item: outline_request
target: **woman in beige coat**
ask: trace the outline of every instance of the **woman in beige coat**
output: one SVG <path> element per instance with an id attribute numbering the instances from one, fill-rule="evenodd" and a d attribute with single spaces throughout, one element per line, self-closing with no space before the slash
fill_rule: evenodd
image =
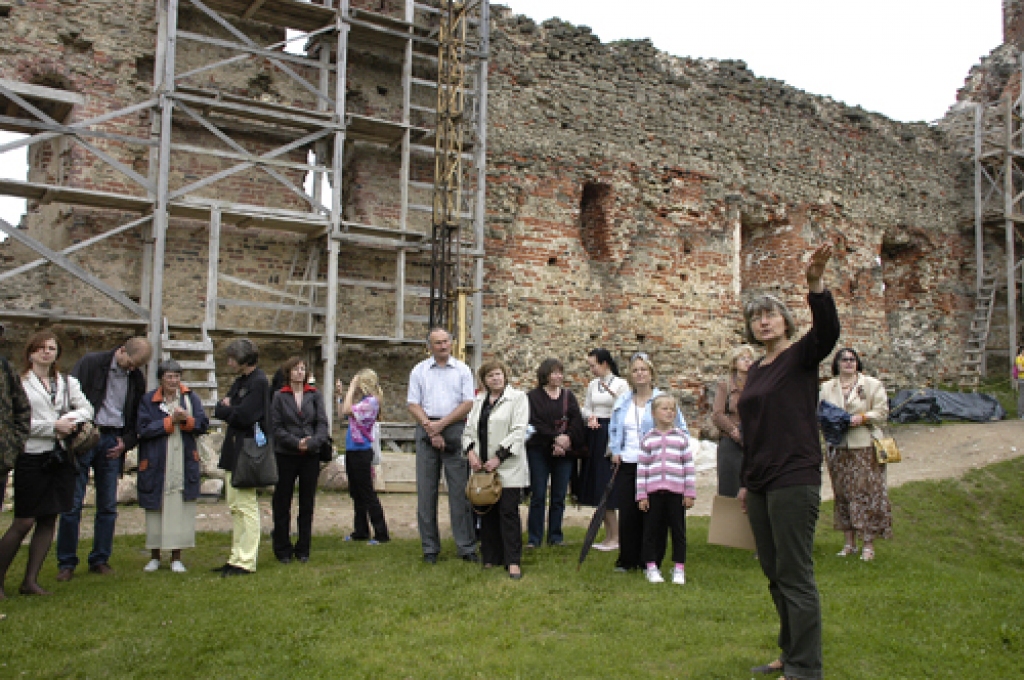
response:
<path id="1" fill-rule="evenodd" d="M 478 370 L 478 378 L 483 388 L 475 399 L 464 431 L 462 443 L 472 470 L 497 471 L 503 487 L 500 498 L 495 505 L 479 513 L 482 562 L 485 569 L 497 564 L 503 564 L 513 580 L 521 579 L 522 529 L 519 511 L 523 488 L 529 484 L 529 474 L 524 442 L 526 428 L 529 421 L 529 407 L 526 393 L 507 385 L 508 369 L 501 361 L 487 361 Z"/>
<path id="2" fill-rule="evenodd" d="M 835 353 L 832 369 L 834 377 L 820 388 L 820 399 L 841 407 L 851 414 L 850 428 L 838 446 L 829 450 L 827 460 L 835 498 L 833 527 L 844 532 L 846 542 L 838 555 L 844 557 L 856 553 L 858 534 L 863 545 L 861 560 L 868 561 L 875 559 L 874 542 L 875 537 L 891 538 L 892 515 L 887 492 L 884 467 L 877 462 L 871 436 L 882 436 L 878 428 L 886 421 L 888 414 L 888 397 L 881 381 L 863 374 L 863 364 L 854 349 L 844 348 Z"/>

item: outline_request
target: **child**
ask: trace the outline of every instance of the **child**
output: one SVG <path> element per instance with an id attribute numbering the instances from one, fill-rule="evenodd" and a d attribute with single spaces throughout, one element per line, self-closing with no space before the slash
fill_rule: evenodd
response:
<path id="1" fill-rule="evenodd" d="M 646 564 L 645 576 L 651 584 L 665 582 L 656 563 L 657 544 L 664 542 L 667 530 L 671 529 L 674 568 L 671 582 L 680 585 L 685 584 L 685 559 L 686 555 L 685 508 L 692 508 L 696 496 L 695 469 L 689 437 L 681 430 L 674 427 L 677 405 L 674 397 L 662 393 L 651 402 L 654 427 L 641 441 L 636 480 L 637 486 L 636 498 L 640 510 L 648 513 L 644 522 L 641 558 Z"/>
<path id="2" fill-rule="evenodd" d="M 372 471 L 373 449 L 372 432 L 382 407 L 382 393 L 376 373 L 370 369 L 363 369 L 354 376 L 343 401 L 339 400 L 338 417 L 349 416 L 349 425 L 346 436 L 346 470 L 349 482 L 349 489 L 354 505 L 354 532 L 344 540 L 367 540 L 370 546 L 389 541 L 389 535 L 382 506 L 373 485 Z M 343 386 L 339 379 L 336 384 L 339 395 Z M 374 537 L 370 538 L 370 523 L 373 527 Z"/>

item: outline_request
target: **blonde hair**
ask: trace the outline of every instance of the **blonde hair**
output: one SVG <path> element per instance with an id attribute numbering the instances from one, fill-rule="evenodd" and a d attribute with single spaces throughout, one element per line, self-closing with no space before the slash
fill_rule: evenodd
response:
<path id="1" fill-rule="evenodd" d="M 365 368 L 357 372 L 353 380 L 358 390 L 365 396 L 373 396 L 378 400 L 380 408 L 383 409 L 383 396 L 378 377 L 373 369 Z"/>
<path id="2" fill-rule="evenodd" d="M 632 371 L 634 364 L 638 361 L 642 362 L 648 369 L 651 375 L 651 383 L 652 388 L 657 375 L 654 365 L 646 353 L 639 352 L 634 354 L 629 363 L 629 369 L 627 379 L 632 390 L 636 390 L 632 377 Z"/>
<path id="3" fill-rule="evenodd" d="M 740 357 L 745 355 L 749 356 L 753 362 L 756 358 L 756 354 L 754 348 L 748 344 L 743 344 L 736 347 L 729 353 L 727 366 L 729 377 L 735 377 L 736 371 L 735 363 Z"/>
<path id="4" fill-rule="evenodd" d="M 651 404 L 652 418 L 653 416 L 653 412 L 658 406 L 660 402 L 668 401 L 678 410 L 678 403 L 676 399 L 673 395 L 666 393 L 661 393 L 652 400 Z"/>

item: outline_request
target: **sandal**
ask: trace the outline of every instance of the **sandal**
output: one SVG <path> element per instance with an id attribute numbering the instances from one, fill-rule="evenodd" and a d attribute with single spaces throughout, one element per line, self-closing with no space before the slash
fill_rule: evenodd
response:
<path id="1" fill-rule="evenodd" d="M 869 562 L 874 560 L 875 554 L 873 547 L 865 547 L 863 550 L 860 558 L 862 561 Z"/>
<path id="2" fill-rule="evenodd" d="M 838 557 L 844 557 L 858 553 L 858 548 L 854 545 L 845 545 L 837 554 Z"/>

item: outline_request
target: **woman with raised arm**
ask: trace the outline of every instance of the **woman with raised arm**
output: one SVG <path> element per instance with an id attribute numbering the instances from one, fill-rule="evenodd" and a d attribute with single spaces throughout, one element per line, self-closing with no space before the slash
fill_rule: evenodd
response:
<path id="1" fill-rule="evenodd" d="M 741 474 L 743 485 L 738 496 L 745 506 L 754 535 L 758 557 L 780 620 L 778 643 L 782 652 L 777 660 L 751 669 L 756 673 L 783 673 L 783 678 L 822 678 L 821 617 L 820 601 L 814 575 L 813 540 L 819 512 L 822 458 L 817 419 L 819 363 L 832 352 L 841 331 L 833 295 L 823 287 L 822 276 L 833 251 L 828 243 L 813 251 L 805 273 L 809 291 L 807 298 L 814 322 L 809 332 L 794 342 L 796 327 L 791 312 L 782 301 L 771 295 L 759 296 L 746 305 L 744 314 L 748 339 L 764 347 L 765 355 L 751 366 L 738 404 L 744 453 Z"/>

